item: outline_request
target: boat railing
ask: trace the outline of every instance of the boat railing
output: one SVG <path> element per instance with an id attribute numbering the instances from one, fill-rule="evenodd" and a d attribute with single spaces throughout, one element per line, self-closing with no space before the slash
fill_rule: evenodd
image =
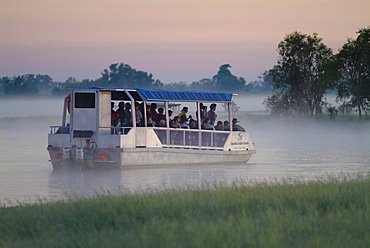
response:
<path id="1" fill-rule="evenodd" d="M 204 130 L 194 129 L 172 128 L 165 128 L 160 127 L 156 128 L 153 128 L 159 139 L 164 147 L 173 147 L 196 148 L 219 149 L 223 148 L 227 138 L 228 138 L 230 132 L 226 131 Z"/>
<path id="2" fill-rule="evenodd" d="M 223 148 L 227 138 L 228 138 L 230 131 L 221 131 L 198 129 L 171 128 L 161 127 L 149 127 L 153 129 L 161 143 L 162 143 L 163 147 L 175 147 L 200 148 L 215 149 L 215 148 L 219 149 Z M 107 130 L 107 133 L 111 133 L 113 135 L 123 135 L 128 134 L 133 127 L 100 127 L 100 130 Z M 145 127 L 136 127 L 140 129 Z"/>
<path id="3" fill-rule="evenodd" d="M 152 127 L 158 138 L 164 147 L 169 147 L 167 148 L 176 147 L 203 149 L 222 149 L 230 133 L 229 131 L 221 131 L 198 129 L 170 128 L 160 127 Z M 133 127 L 98 127 L 102 134 L 103 133 L 114 135 L 124 135 L 128 134 Z M 70 126 L 50 126 L 50 134 L 70 134 Z"/>
<path id="4" fill-rule="evenodd" d="M 115 134 L 117 135 L 126 134 L 133 128 L 131 127 L 99 127 L 100 130 L 106 131 L 106 133 Z M 68 125 L 66 126 L 50 126 L 50 134 L 70 134 L 70 126 Z"/>

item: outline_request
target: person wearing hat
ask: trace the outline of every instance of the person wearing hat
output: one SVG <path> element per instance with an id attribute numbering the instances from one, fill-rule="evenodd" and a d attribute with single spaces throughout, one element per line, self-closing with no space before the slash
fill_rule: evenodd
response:
<path id="1" fill-rule="evenodd" d="M 157 126 L 160 127 L 166 127 L 166 121 L 163 119 L 162 119 L 158 122 Z"/>
<path id="2" fill-rule="evenodd" d="M 238 122 L 237 118 L 233 118 L 232 123 L 234 124 L 232 125 L 233 131 L 240 131 L 245 132 L 245 129 L 241 126 L 237 124 Z"/>

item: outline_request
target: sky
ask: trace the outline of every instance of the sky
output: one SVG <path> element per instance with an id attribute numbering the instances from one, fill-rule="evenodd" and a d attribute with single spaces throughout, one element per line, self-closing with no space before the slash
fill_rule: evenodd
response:
<path id="1" fill-rule="evenodd" d="M 297 31 L 307 34 L 318 33 L 324 43 L 336 52 L 348 39 L 357 37 L 357 30 L 370 26 L 370 0 L 216 0 L 47 0 L 0 0 L 0 76 L 16 76 L 26 74 L 47 74 L 56 81 L 64 81 L 69 77 L 74 77 L 78 80 L 99 78 L 102 71 L 114 63 L 125 63 L 138 70 L 146 71 L 164 83 L 198 81 L 203 78 L 212 78 L 222 64 L 230 64 L 233 75 L 244 78 L 248 82 L 255 80 L 265 71 L 271 69 L 276 63 L 278 57 L 277 46 L 287 34 Z"/>

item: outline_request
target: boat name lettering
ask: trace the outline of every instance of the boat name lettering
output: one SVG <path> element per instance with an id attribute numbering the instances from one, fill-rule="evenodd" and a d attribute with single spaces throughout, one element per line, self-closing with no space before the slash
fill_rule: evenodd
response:
<path id="1" fill-rule="evenodd" d="M 231 145 L 235 146 L 236 145 L 249 145 L 249 142 L 244 142 L 246 141 L 242 142 L 231 142 Z"/>

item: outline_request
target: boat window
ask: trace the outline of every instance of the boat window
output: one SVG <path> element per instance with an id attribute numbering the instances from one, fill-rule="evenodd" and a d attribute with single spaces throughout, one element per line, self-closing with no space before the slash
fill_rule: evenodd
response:
<path id="1" fill-rule="evenodd" d="M 95 93 L 75 93 L 75 108 L 95 108 Z"/>

